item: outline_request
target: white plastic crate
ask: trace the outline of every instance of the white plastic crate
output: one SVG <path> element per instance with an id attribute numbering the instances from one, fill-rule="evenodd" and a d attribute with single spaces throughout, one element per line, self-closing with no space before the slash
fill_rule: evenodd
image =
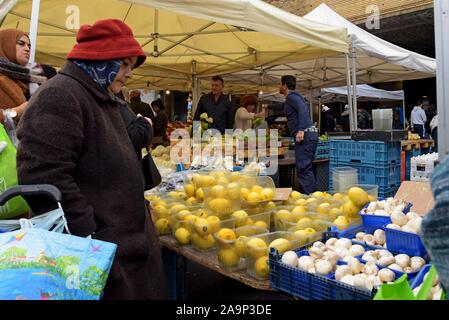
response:
<path id="1" fill-rule="evenodd" d="M 438 153 L 434 153 L 430 154 L 423 155 L 411 158 L 410 175 L 410 181 L 419 181 L 424 182 L 430 180 L 430 177 L 433 172 L 435 167 L 435 163 L 438 159 Z"/>

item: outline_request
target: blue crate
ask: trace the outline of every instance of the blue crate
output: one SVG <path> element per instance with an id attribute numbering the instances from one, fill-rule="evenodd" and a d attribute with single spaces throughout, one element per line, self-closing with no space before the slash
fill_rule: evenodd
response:
<path id="1" fill-rule="evenodd" d="M 370 166 L 364 165 L 358 165 L 350 163 L 344 162 L 335 161 L 332 159 L 330 159 L 329 171 L 330 179 L 331 186 L 333 186 L 333 181 L 332 172 L 333 168 L 340 167 L 351 167 L 357 169 L 358 173 L 358 180 L 359 184 L 366 184 L 377 185 L 381 188 L 393 188 L 401 184 L 401 164 L 385 166 L 386 165 L 374 165 Z"/>
<path id="2" fill-rule="evenodd" d="M 363 141 L 341 140 L 331 140 L 329 143 L 329 155 L 332 160 L 358 164 L 369 165 L 384 164 L 386 165 L 401 164 L 401 146 L 400 142 Z"/>
<path id="3" fill-rule="evenodd" d="M 362 213 L 363 209 L 367 208 L 369 204 L 368 204 L 364 206 L 364 207 L 359 213 L 359 214 L 362 218 L 362 222 L 365 229 L 367 233 L 373 234 L 377 229 L 385 229 L 385 226 L 392 223 L 391 218 L 392 217 L 386 216 L 380 216 L 365 214 Z M 405 214 L 409 212 L 413 205 L 412 203 L 408 203 L 404 209 L 403 211 Z M 379 197 L 378 200 L 381 200 L 379 201 L 386 199 L 383 197 Z"/>
<path id="4" fill-rule="evenodd" d="M 384 198 L 394 197 L 395 196 L 397 192 L 400 187 L 400 184 L 399 184 L 395 186 L 390 188 L 379 188 L 378 192 L 378 196 Z"/>
<path id="5" fill-rule="evenodd" d="M 426 257 L 427 253 L 426 249 L 420 236 L 416 234 L 410 233 L 405 232 L 400 230 L 395 230 L 387 228 L 385 224 L 385 230 L 387 242 L 387 246 L 388 250 L 406 254 L 410 256 L 415 256 Z"/>
<path id="6" fill-rule="evenodd" d="M 331 230 L 335 233 L 334 237 L 341 238 L 347 238 L 351 239 L 355 238 L 357 233 L 361 232 L 365 232 L 365 229 L 362 223 L 361 225 L 357 225 L 342 231 L 339 231 L 337 227 L 332 227 Z"/>
<path id="7" fill-rule="evenodd" d="M 423 281 L 425 276 L 430 270 L 430 269 L 432 266 L 431 264 L 427 264 L 420 270 L 418 274 L 413 280 L 411 284 L 411 286 L 412 290 L 416 288 L 420 285 L 421 285 Z"/>

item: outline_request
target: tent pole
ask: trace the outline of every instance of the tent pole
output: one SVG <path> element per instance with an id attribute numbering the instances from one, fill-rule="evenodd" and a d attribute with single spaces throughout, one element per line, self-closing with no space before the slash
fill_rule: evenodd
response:
<path id="1" fill-rule="evenodd" d="M 309 108 L 310 110 L 310 116 L 313 123 L 313 99 L 312 101 L 313 97 L 313 91 L 311 88 L 310 93 L 310 104 Z"/>
<path id="2" fill-rule="evenodd" d="M 33 0 L 32 3 L 32 13 L 30 25 L 30 33 L 29 31 L 31 45 L 31 49 L 29 63 L 34 63 L 36 54 L 37 42 L 38 25 L 39 21 L 40 1 L 41 0 Z"/>
<path id="3" fill-rule="evenodd" d="M 351 48 L 352 68 L 352 78 L 353 92 L 352 90 L 353 97 L 352 95 L 353 100 L 353 104 L 354 124 L 355 130 L 359 129 L 358 128 L 357 113 L 357 90 L 356 69 L 356 53 L 355 48 L 354 48 L 351 43 Z"/>
<path id="4" fill-rule="evenodd" d="M 354 111 L 352 107 L 352 99 L 351 90 L 352 92 L 351 83 L 351 71 L 349 58 L 349 54 L 346 54 L 347 70 L 347 87 L 348 93 L 347 98 L 349 109 L 349 114 L 350 130 L 351 132 L 355 130 L 354 123 Z"/>
<path id="5" fill-rule="evenodd" d="M 449 143 L 448 139 L 449 131 L 449 113 L 447 109 L 449 105 L 449 92 L 447 88 L 449 85 L 449 41 L 446 34 L 442 31 L 448 30 L 449 26 L 449 2 L 445 0 L 434 0 L 435 31 L 436 52 L 437 68 L 437 92 L 438 118 L 439 136 L 438 146 L 440 162 L 444 158 L 449 150 Z"/>
<path id="6" fill-rule="evenodd" d="M 405 97 L 403 100 L 403 120 L 404 130 L 406 130 L 406 115 L 405 111 L 406 113 L 405 106 Z"/>

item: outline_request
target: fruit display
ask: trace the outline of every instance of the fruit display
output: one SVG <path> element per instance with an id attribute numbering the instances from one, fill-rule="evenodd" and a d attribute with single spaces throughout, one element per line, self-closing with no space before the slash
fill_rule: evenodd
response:
<path id="1" fill-rule="evenodd" d="M 256 226 L 243 226 L 243 227 L 232 229 L 222 229 L 221 231 L 214 234 L 217 245 L 217 256 L 219 264 L 224 268 L 229 271 L 241 270 L 246 268 L 246 241 L 248 237 L 268 233 L 270 229 L 263 228 Z"/>
<path id="2" fill-rule="evenodd" d="M 408 134 L 408 140 L 420 140 L 421 138 L 419 134 L 416 134 L 409 131 Z"/>
<path id="3" fill-rule="evenodd" d="M 246 243 L 246 261 L 248 274 L 258 279 L 267 279 L 269 275 L 269 249 L 274 248 L 281 254 L 294 248 L 298 248 L 298 241 L 291 232 L 274 232 L 243 239 Z"/>
<path id="4" fill-rule="evenodd" d="M 216 216 L 206 216 L 202 217 L 197 217 L 190 220 L 192 235 L 193 233 L 192 243 L 192 247 L 200 251 L 206 251 L 214 249 L 216 244 L 216 240 L 213 235 L 216 233 L 220 233 L 223 230 L 228 230 L 235 228 L 235 219 L 220 220 L 220 218 Z M 222 232 L 222 234 L 226 232 L 225 231 Z"/>

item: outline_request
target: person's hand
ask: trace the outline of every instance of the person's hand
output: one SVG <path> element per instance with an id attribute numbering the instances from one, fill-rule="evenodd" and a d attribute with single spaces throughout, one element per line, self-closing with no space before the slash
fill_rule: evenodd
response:
<path id="1" fill-rule="evenodd" d="M 265 112 L 261 112 L 254 115 L 256 116 L 254 117 L 259 118 L 264 118 L 265 116 Z"/>
<path id="2" fill-rule="evenodd" d="M 297 143 L 301 143 L 304 139 L 304 131 L 298 131 L 298 133 L 296 135 L 296 141 Z"/>
<path id="3" fill-rule="evenodd" d="M 28 102 L 24 102 L 24 103 L 17 107 L 13 108 L 13 110 L 17 113 L 17 117 L 20 118 L 25 111 L 28 105 Z"/>
<path id="4" fill-rule="evenodd" d="M 153 123 L 151 119 L 146 117 L 144 117 L 150 124 L 152 127 L 153 125 Z M 137 117 L 143 117 L 141 114 L 137 114 Z"/>

